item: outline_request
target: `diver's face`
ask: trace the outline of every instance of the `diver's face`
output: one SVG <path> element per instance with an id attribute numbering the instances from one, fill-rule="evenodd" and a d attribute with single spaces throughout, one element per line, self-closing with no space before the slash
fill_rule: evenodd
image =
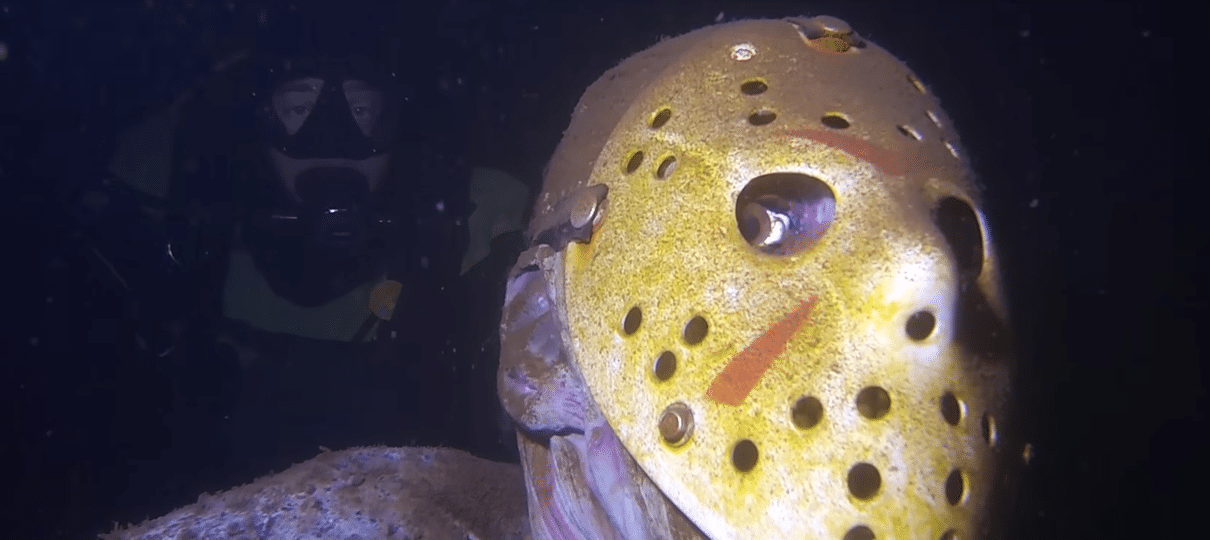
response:
<path id="1" fill-rule="evenodd" d="M 278 181 L 295 202 L 302 202 L 297 187 L 298 176 L 307 171 L 321 167 L 330 168 L 337 167 L 355 170 L 366 178 L 371 192 L 380 184 L 387 174 L 389 154 L 380 154 L 364 159 L 332 158 L 291 158 L 275 148 L 269 147 L 267 151 Z M 314 77 L 306 77 L 289 81 L 279 86 L 272 96 L 272 105 L 278 119 L 289 136 L 297 134 L 314 110 L 326 83 L 325 79 Z M 354 79 L 344 81 L 340 84 L 349 108 L 349 113 L 362 135 L 369 137 L 382 113 L 384 96 L 380 90 L 364 81 Z"/>

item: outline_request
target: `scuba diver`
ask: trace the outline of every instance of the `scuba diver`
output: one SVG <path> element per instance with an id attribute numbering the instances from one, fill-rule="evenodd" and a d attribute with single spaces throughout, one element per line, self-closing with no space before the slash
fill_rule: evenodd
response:
<path id="1" fill-rule="evenodd" d="M 98 241 L 94 252 L 136 301 L 142 346 L 173 376 L 181 410 L 192 419 L 167 422 L 177 427 L 169 452 L 197 452 L 257 476 L 312 456 L 318 448 L 373 444 L 441 444 L 507 458 L 516 450 L 499 442 L 511 433 L 479 417 L 505 417 L 497 402 L 471 398 L 476 351 L 456 348 L 477 308 L 459 276 L 489 256 L 491 239 L 521 228 L 527 198 L 524 186 L 503 172 L 466 166 L 451 142 L 413 128 L 423 111 L 407 102 L 405 83 L 389 67 L 390 46 L 353 39 L 292 39 L 284 32 L 257 51 L 236 53 L 200 87 L 124 134 L 110 168 L 115 178 L 76 196 Z M 494 385 L 494 357 L 490 369 L 478 369 Z"/>
<path id="2" fill-rule="evenodd" d="M 1014 367 L 996 258 L 969 160 L 939 102 L 904 64 L 834 17 L 726 22 L 662 41 L 603 74 L 582 96 L 547 170 L 526 235 L 529 243 L 511 270 L 504 302 L 497 392 L 515 425 L 521 465 L 491 462 L 451 448 L 372 447 L 322 453 L 310 461 L 106 537 L 111 539 L 220 538 L 254 534 L 261 538 L 616 539 L 762 539 L 985 538 L 1002 536 L 1024 445 L 1009 386 Z"/>

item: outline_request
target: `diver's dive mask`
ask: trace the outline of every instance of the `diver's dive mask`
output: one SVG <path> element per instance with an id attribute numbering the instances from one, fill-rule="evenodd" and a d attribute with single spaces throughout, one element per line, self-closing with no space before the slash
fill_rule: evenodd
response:
<path id="1" fill-rule="evenodd" d="M 345 59 L 303 59 L 283 60 L 280 65 L 269 69 L 258 109 L 258 123 L 266 142 L 287 157 L 295 159 L 340 158 L 362 160 L 384 153 L 393 139 L 396 126 L 396 112 L 393 74 L 379 72 L 358 56 Z"/>

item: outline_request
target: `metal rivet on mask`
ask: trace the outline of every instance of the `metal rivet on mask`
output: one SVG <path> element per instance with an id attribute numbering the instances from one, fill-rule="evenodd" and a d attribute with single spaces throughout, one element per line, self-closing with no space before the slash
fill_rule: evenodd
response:
<path id="1" fill-rule="evenodd" d="M 818 16 L 808 19 L 790 19 L 789 21 L 797 30 L 807 44 L 821 50 L 839 53 L 847 52 L 851 47 L 863 48 L 866 44 L 855 35 L 851 27 L 843 20 L 829 16 Z"/>
<path id="2" fill-rule="evenodd" d="M 731 50 L 731 58 L 738 61 L 748 61 L 756 55 L 756 47 L 750 43 L 739 43 L 741 44 L 734 45 Z"/>
<path id="3" fill-rule="evenodd" d="M 579 229 L 587 225 L 592 222 L 597 213 L 600 201 L 595 193 L 589 190 L 585 190 L 578 193 L 570 214 L 570 222 L 573 228 Z"/>
<path id="4" fill-rule="evenodd" d="M 847 22 L 832 16 L 822 15 L 811 18 L 811 22 L 815 24 L 817 28 L 826 33 L 834 35 L 839 34 L 849 34 L 853 32 L 851 27 Z"/>
<path id="5" fill-rule="evenodd" d="M 604 184 L 594 184 L 574 191 L 562 199 L 554 211 L 554 215 L 544 223 L 543 229 L 534 236 L 532 245 L 544 244 L 556 251 L 562 250 L 571 242 L 588 243 L 602 220 L 607 204 L 608 186 Z"/>
<path id="6" fill-rule="evenodd" d="M 659 431 L 665 442 L 673 446 L 679 446 L 685 443 L 691 437 L 694 425 L 693 415 L 691 410 L 684 403 L 678 402 L 669 406 L 663 411 L 659 423 Z"/>

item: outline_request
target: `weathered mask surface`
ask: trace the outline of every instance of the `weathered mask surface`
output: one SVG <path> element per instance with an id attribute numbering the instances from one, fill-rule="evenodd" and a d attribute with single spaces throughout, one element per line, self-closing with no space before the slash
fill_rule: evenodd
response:
<path id="1" fill-rule="evenodd" d="M 517 421 L 535 537 L 668 538 L 968 538 L 993 532 L 1022 448 L 1008 407 L 1012 366 L 996 260 L 971 169 L 952 125 L 929 90 L 899 61 L 831 16 L 806 19 L 743 21 L 706 28 L 657 44 L 606 73 L 586 91 L 548 169 L 529 234 L 534 242 L 513 270 L 505 304 L 499 389 L 506 408 Z"/>

